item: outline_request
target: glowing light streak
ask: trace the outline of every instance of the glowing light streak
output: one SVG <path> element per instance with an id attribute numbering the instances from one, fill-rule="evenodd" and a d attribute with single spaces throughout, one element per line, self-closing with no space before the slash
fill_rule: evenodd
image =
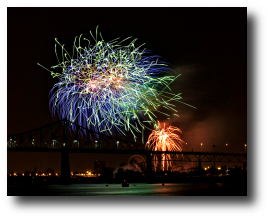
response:
<path id="1" fill-rule="evenodd" d="M 160 56 L 152 55 L 146 49 L 141 49 L 142 45 L 136 48 L 134 44 L 136 39 L 124 46 L 120 44 L 126 42 L 128 38 L 118 43 L 118 38 L 109 42 L 105 42 L 100 34 L 101 40 L 98 40 L 98 32 L 96 29 L 96 37 L 90 32 L 95 42 L 92 46 L 89 39 L 82 38 L 89 45 L 85 47 L 81 46 L 82 35 L 75 38 L 73 48 L 73 54 L 71 55 L 67 52 L 63 45 L 56 39 L 55 52 L 59 64 L 51 67 L 53 69 L 61 69 L 59 73 L 50 70 L 38 64 L 50 72 L 52 76 L 58 78 L 59 82 L 55 84 L 50 92 L 50 109 L 54 118 L 59 119 L 67 118 L 70 121 L 101 133 L 111 134 L 115 132 L 122 134 L 129 131 L 136 137 L 134 131 L 141 132 L 142 128 L 148 128 L 145 122 L 149 125 L 154 125 L 156 116 L 155 113 L 161 113 L 170 117 L 170 115 L 159 110 L 159 106 L 163 106 L 167 109 L 176 111 L 170 102 L 182 99 L 179 94 L 171 94 L 169 86 L 178 76 L 161 76 L 161 74 L 165 74 L 170 70 L 166 63 L 160 60 Z M 61 58 L 58 54 L 58 45 L 61 49 Z"/>

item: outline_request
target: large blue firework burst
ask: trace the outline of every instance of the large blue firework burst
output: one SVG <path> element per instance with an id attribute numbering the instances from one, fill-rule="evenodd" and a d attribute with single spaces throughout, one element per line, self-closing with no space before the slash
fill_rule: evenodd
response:
<path id="1" fill-rule="evenodd" d="M 101 133 L 112 134 L 116 132 L 125 135 L 125 133 L 130 131 L 136 140 L 135 132 L 139 132 L 150 125 L 155 124 L 157 112 L 165 114 L 169 117 L 170 115 L 165 113 L 160 110 L 161 106 L 167 109 L 176 111 L 174 105 L 170 102 L 174 100 L 180 101 L 181 97 L 170 92 L 169 84 L 175 80 L 176 76 L 163 76 L 170 70 L 167 64 L 159 59 L 160 57 L 153 55 L 144 49 L 141 49 L 142 45 L 136 48 L 134 44 L 136 40 L 133 40 L 125 46 L 120 45 L 130 39 L 128 38 L 120 42 L 118 38 L 109 42 L 105 42 L 100 34 L 100 40 L 98 40 L 98 32 L 96 29 L 96 37 L 90 32 L 94 40 L 94 45 L 90 45 L 90 40 L 83 38 L 88 44 L 85 48 L 81 46 L 82 36 L 76 37 L 74 43 L 72 56 L 67 52 L 63 45 L 56 39 L 56 45 L 60 46 L 61 50 L 61 59 L 58 55 L 57 49 L 55 49 L 59 64 L 51 67 L 54 69 L 61 68 L 60 74 L 50 70 L 52 76 L 59 78 L 59 82 L 55 84 L 49 94 L 50 100 L 50 109 L 54 118 L 64 118 L 70 121 Z"/>

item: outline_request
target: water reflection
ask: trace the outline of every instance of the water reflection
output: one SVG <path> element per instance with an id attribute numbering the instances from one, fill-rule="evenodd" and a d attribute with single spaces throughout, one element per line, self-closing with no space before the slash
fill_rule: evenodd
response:
<path id="1" fill-rule="evenodd" d="M 125 196 L 221 196 L 236 195 L 234 196 L 243 195 L 247 195 L 247 189 L 245 186 L 238 184 L 214 183 L 165 183 L 165 185 L 157 184 L 131 183 L 129 187 L 122 187 L 121 184 L 83 184 L 61 185 L 37 185 L 29 187 L 30 186 L 15 185 L 17 186 L 8 186 L 8 195 L 25 196 L 44 196 L 42 195 L 48 196 L 52 195 L 57 196 Z"/>

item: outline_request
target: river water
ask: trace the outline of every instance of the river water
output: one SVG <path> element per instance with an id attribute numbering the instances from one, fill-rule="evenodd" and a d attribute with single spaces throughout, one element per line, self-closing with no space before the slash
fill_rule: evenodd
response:
<path id="1" fill-rule="evenodd" d="M 7 191 L 7 196 L 247 196 L 247 188 L 246 184 L 242 184 L 238 183 L 234 184 L 228 183 L 165 183 L 165 185 L 159 184 L 131 183 L 129 187 L 124 187 L 120 184 L 82 184 L 60 185 L 9 185 Z"/>

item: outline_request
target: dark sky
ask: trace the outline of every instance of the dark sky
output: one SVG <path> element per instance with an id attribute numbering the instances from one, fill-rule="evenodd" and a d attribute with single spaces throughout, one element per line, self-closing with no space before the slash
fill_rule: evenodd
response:
<path id="1" fill-rule="evenodd" d="M 7 134 L 13 134 L 33 129 L 53 122 L 49 109 L 48 93 L 57 80 L 51 78 L 50 73 L 37 65 L 39 63 L 48 68 L 58 63 L 54 51 L 55 37 L 69 49 L 73 45 L 74 37 L 81 34 L 90 40 L 90 29 L 94 32 L 97 24 L 105 42 L 118 37 L 122 39 L 131 36 L 138 39 L 136 46 L 145 43 L 144 47 L 163 57 L 165 61 L 169 63 L 174 71 L 171 75 L 182 74 L 172 85 L 173 93 L 182 93 L 183 101 L 196 107 L 195 109 L 176 102 L 176 106 L 180 117 L 174 117 L 169 121 L 165 121 L 165 118 L 159 117 L 160 121 L 179 127 L 183 132 L 181 136 L 188 144 L 188 149 L 200 150 L 200 143 L 203 142 L 203 151 L 213 151 L 212 145 L 216 144 L 216 151 L 225 151 L 225 143 L 229 144 L 227 151 L 236 152 L 244 152 L 244 145 L 247 141 L 247 12 L 246 8 L 8 8 L 7 27 L 7 80 Z M 57 154 L 36 155 L 8 152 L 8 171 L 13 170 L 19 166 L 31 170 L 33 165 L 45 169 L 49 165 L 56 169 L 60 169 L 60 161 Z M 71 168 L 84 169 L 85 163 L 76 164 L 80 156 L 71 154 Z M 92 165 L 92 155 L 80 155 L 86 160 Z"/>

